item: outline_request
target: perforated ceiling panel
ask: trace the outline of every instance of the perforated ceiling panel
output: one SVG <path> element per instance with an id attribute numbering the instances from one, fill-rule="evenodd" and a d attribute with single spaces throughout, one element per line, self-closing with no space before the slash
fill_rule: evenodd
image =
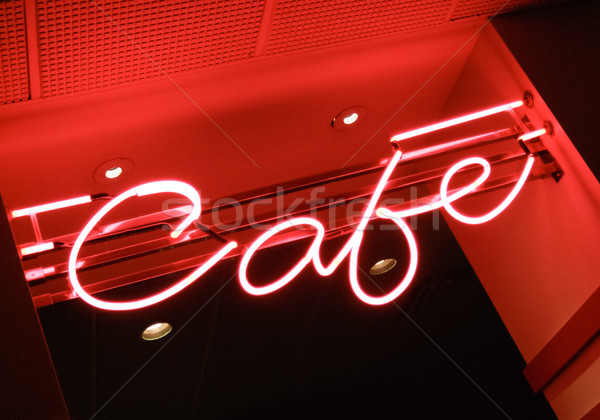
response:
<path id="1" fill-rule="evenodd" d="M 452 16 L 452 20 L 476 16 L 489 16 L 513 10 L 520 7 L 544 3 L 544 0 L 464 0 L 459 0 Z"/>
<path id="2" fill-rule="evenodd" d="M 170 0 L 152 1 L 100 1 L 38 0 L 37 5 L 38 39 L 40 54 L 41 86 L 42 96 L 46 97 L 119 85 L 128 82 L 225 63 L 244 61 L 253 55 L 263 10 L 263 1 L 232 0 L 195 2 Z"/>
<path id="3" fill-rule="evenodd" d="M 0 1 L 0 54 L 1 58 L 0 89 L 0 103 L 6 103 L 19 102 L 29 98 L 26 36 L 24 10 L 23 1 L 18 0 L 12 1 Z"/>
<path id="4" fill-rule="evenodd" d="M 305 0 L 290 0 L 288 1 L 278 1 L 275 8 L 271 30 L 266 47 L 266 54 L 274 54 L 386 35 L 439 25 L 446 20 L 452 1 L 447 0 L 379 1 L 364 1 L 342 0 L 331 1 Z"/>
<path id="5" fill-rule="evenodd" d="M 33 0 L 24 4 L 24 0 L 0 0 L 0 36 L 2 63 L 0 102 L 5 104 L 30 99 L 30 91 L 36 95 L 39 87 L 43 98 L 124 85 L 128 83 L 222 64 L 244 62 L 258 55 L 273 55 L 336 45 L 444 25 L 451 21 L 478 16 L 485 17 L 523 7 L 551 3 L 556 0 L 270 0 L 220 0 L 202 1 L 180 0 Z M 31 47 L 38 43 L 38 51 L 28 51 L 26 36 L 37 32 L 37 39 L 32 38 Z M 26 28 L 26 24 L 36 21 L 38 25 Z M 36 76 L 28 81 L 28 72 Z"/>

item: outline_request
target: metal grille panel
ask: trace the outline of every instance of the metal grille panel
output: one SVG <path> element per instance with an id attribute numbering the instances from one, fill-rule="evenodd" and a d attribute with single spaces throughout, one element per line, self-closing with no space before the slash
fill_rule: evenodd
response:
<path id="1" fill-rule="evenodd" d="M 12 1 L 0 1 L 0 54 L 1 58 L 0 89 L 0 103 L 12 103 L 29 99 L 29 92 L 26 37 L 25 25 L 24 6 L 22 0 L 14 0 Z"/>
<path id="2" fill-rule="evenodd" d="M 302 0 L 278 1 L 275 8 L 272 26 L 266 46 L 266 54 L 274 54 L 377 37 L 435 26 L 443 23 L 446 19 L 452 4 L 451 0 L 375 1 L 338 0 L 334 1 Z"/>
<path id="3" fill-rule="evenodd" d="M 272 9 L 265 0 L 219 0 L 197 1 L 175 0 L 34 0 L 24 6 L 24 0 L 0 0 L 0 38 L 1 54 L 0 103 L 11 103 L 30 99 L 30 83 L 35 83 L 34 95 L 39 85 L 42 97 L 51 97 L 124 85 L 133 82 L 230 63 L 240 63 L 252 59 L 256 54 L 269 55 L 288 53 L 370 39 L 445 25 L 451 21 L 478 16 L 486 17 L 524 7 L 557 2 L 553 0 L 367 0 L 273 0 Z M 37 32 L 39 67 L 35 56 L 32 69 L 28 69 L 27 35 Z M 26 29 L 25 11 L 29 22 L 37 21 L 36 27 Z M 35 77 L 29 80 L 31 70 Z"/>
<path id="4" fill-rule="evenodd" d="M 39 0 L 37 4 L 38 36 L 40 59 L 42 96 L 47 97 L 120 85 L 129 82 L 226 63 L 243 61 L 253 56 L 263 10 L 263 1 L 218 0 L 198 2 L 170 0 L 160 1 L 135 1 Z"/>
<path id="5" fill-rule="evenodd" d="M 460 0 L 457 5 L 452 16 L 452 20 L 476 16 L 491 16 L 498 13 L 502 13 L 522 7 L 547 2 L 543 0 L 464 0 Z"/>

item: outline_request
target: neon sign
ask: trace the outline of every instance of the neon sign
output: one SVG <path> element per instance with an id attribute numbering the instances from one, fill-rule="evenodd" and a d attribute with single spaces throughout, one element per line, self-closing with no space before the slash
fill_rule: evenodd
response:
<path id="1" fill-rule="evenodd" d="M 490 165 L 485 159 L 476 157 L 460 161 L 448 170 L 442 181 L 439 200 L 430 204 L 397 212 L 376 205 L 392 172 L 401 158 L 402 152 L 397 150 L 389 162 L 372 195 L 358 225 L 346 243 L 327 267 L 323 264 L 320 257 L 320 247 L 325 235 L 325 229 L 318 220 L 308 217 L 295 217 L 275 225 L 257 238 L 243 254 L 238 271 L 238 278 L 243 290 L 252 295 L 265 295 L 276 291 L 291 282 L 310 262 L 321 276 L 330 276 L 348 255 L 350 259 L 349 278 L 352 290 L 359 299 L 370 305 L 381 305 L 391 302 L 404 292 L 414 278 L 418 261 L 418 253 L 416 241 L 413 234 L 404 219 L 409 217 L 444 207 L 452 217 L 464 223 L 475 224 L 487 222 L 502 212 L 514 199 L 523 186 L 533 166 L 534 157 L 530 154 L 517 182 L 503 202 L 485 215 L 474 217 L 467 216 L 452 207 L 453 202 L 467 195 L 483 184 L 490 174 Z M 92 230 L 108 212 L 127 199 L 165 192 L 173 192 L 186 196 L 193 204 L 192 212 L 179 224 L 171 234 L 174 238 L 180 235 L 201 213 L 201 206 L 199 194 L 192 186 L 179 181 L 160 181 L 140 185 L 125 192 L 111 200 L 94 215 L 81 232 L 71 250 L 68 265 L 69 281 L 74 291 L 87 303 L 98 308 L 117 311 L 138 309 L 158 303 L 178 293 L 199 278 L 221 259 L 239 245 L 234 241 L 230 241 L 195 270 L 172 286 L 154 295 L 133 301 L 113 302 L 99 299 L 88 294 L 80 284 L 77 274 L 77 258 L 81 247 Z M 381 296 L 373 296 L 366 293 L 359 284 L 357 263 L 364 230 L 369 221 L 375 217 L 391 220 L 397 225 L 407 241 L 410 255 L 407 271 L 396 287 L 390 292 Z M 269 238 L 285 230 L 297 226 L 310 226 L 316 229 L 316 234 L 306 254 L 285 275 L 264 286 L 254 286 L 248 277 L 247 270 L 253 256 Z M 451 179 L 460 169 L 471 165 L 480 165 L 484 170 L 476 180 L 452 193 L 447 190 Z"/>
<path id="2" fill-rule="evenodd" d="M 256 238 L 243 253 L 238 270 L 238 279 L 241 286 L 248 294 L 257 296 L 273 293 L 293 281 L 307 265 L 312 263 L 318 274 L 325 277 L 331 275 L 345 259 L 349 258 L 349 281 L 354 294 L 362 301 L 370 305 L 382 305 L 393 301 L 409 287 L 416 273 L 418 262 L 418 251 L 415 237 L 405 221 L 406 218 L 444 208 L 454 219 L 467 224 L 481 224 L 489 221 L 505 210 L 520 192 L 530 173 L 535 159 L 532 154 L 528 154 L 525 164 L 517 181 L 503 201 L 488 213 L 478 216 L 467 216 L 454 208 L 453 202 L 473 192 L 487 180 L 491 172 L 490 162 L 480 157 L 473 157 L 462 160 L 451 167 L 443 176 L 437 201 L 397 212 L 377 205 L 392 173 L 403 156 L 401 150 L 396 150 L 389 161 L 371 196 L 358 224 L 342 248 L 326 267 L 321 260 L 320 251 L 325 235 L 325 229 L 322 223 L 312 217 L 293 217 L 275 225 Z M 192 202 L 192 210 L 170 234 L 175 239 L 201 215 L 201 202 L 199 192 L 188 184 L 177 181 L 158 181 L 143 184 L 130 189 L 109 201 L 90 219 L 75 241 L 68 260 L 68 278 L 74 292 L 87 303 L 101 309 L 117 311 L 132 310 L 150 306 L 169 298 L 183 290 L 203 275 L 212 267 L 239 245 L 234 241 L 229 241 L 200 266 L 173 285 L 156 294 L 136 300 L 115 302 L 98 299 L 85 291 L 78 278 L 77 271 L 80 265 L 77 260 L 81 248 L 94 227 L 112 210 L 127 199 L 168 192 L 182 195 Z M 358 277 L 358 257 L 366 226 L 373 218 L 387 219 L 396 224 L 407 243 L 409 251 L 408 265 L 403 276 L 391 292 L 378 296 L 369 295 L 361 286 Z M 288 272 L 266 285 L 256 286 L 248 276 L 248 268 L 254 255 L 269 239 L 283 231 L 299 226 L 311 227 L 317 231 L 308 250 Z M 522 105 L 521 100 L 394 136 L 391 140 L 396 143 L 426 133 L 511 109 Z M 91 198 L 87 196 L 12 212 L 13 217 L 31 216 L 35 217 L 36 213 L 88 202 Z M 449 191 L 449 184 L 454 175 L 468 166 L 481 166 L 482 173 L 471 183 L 456 190 Z M 543 129 L 521 135 L 518 140 L 525 141 L 546 133 Z"/>

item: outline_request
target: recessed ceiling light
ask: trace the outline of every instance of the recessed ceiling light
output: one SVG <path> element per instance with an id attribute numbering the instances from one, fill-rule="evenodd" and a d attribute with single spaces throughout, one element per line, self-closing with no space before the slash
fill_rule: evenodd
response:
<path id="1" fill-rule="evenodd" d="M 355 123 L 358 119 L 358 113 L 355 112 L 343 118 L 343 123 L 349 125 Z"/>
<path id="2" fill-rule="evenodd" d="M 375 263 L 370 269 L 370 274 L 375 275 L 380 275 L 385 273 L 389 271 L 393 268 L 394 268 L 397 262 L 396 260 L 392 258 L 387 258 L 389 259 L 383 259 Z"/>
<path id="3" fill-rule="evenodd" d="M 356 126 L 366 118 L 367 112 L 366 108 L 359 106 L 355 106 L 346 109 L 341 112 L 332 120 L 331 124 L 334 129 L 339 130 L 346 130 L 352 128 Z"/>
<path id="4" fill-rule="evenodd" d="M 133 173 L 134 165 L 131 160 L 124 158 L 117 158 L 106 161 L 97 167 L 94 172 L 94 178 L 99 184 L 108 185 L 115 183 L 120 183 L 130 178 Z"/>
<path id="5" fill-rule="evenodd" d="M 158 322 L 160 323 L 155 323 L 149 326 L 143 331 L 141 336 L 144 340 L 148 341 L 157 340 L 164 337 L 169 334 L 172 330 L 171 324 L 164 322 Z"/>
<path id="6" fill-rule="evenodd" d="M 105 172 L 105 177 L 111 179 L 112 179 L 116 178 L 122 174 L 123 170 L 120 166 L 116 166 L 108 169 Z"/>

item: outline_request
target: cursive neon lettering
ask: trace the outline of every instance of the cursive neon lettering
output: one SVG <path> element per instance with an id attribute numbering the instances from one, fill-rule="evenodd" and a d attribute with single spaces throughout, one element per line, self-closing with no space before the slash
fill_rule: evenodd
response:
<path id="1" fill-rule="evenodd" d="M 77 256 L 85 240 L 92 230 L 105 215 L 119 204 L 131 197 L 148 195 L 166 192 L 174 192 L 186 196 L 193 204 L 192 212 L 175 228 L 170 237 L 176 238 L 195 220 L 199 217 L 201 210 L 200 196 L 196 190 L 188 184 L 177 181 L 159 181 L 140 185 L 124 192 L 109 202 L 95 214 L 81 232 L 74 244 L 70 254 L 68 263 L 69 281 L 73 289 L 82 300 L 93 306 L 103 309 L 117 311 L 138 309 L 155 304 L 176 294 L 191 284 L 233 249 L 237 247 L 237 243 L 232 241 L 227 244 L 193 272 L 174 285 L 161 292 L 146 298 L 132 301 L 114 302 L 97 299 L 86 292 L 81 285 L 77 276 Z"/>
<path id="2" fill-rule="evenodd" d="M 358 254 L 364 230 L 374 213 L 377 204 L 388 180 L 401 157 L 401 151 L 396 151 L 393 157 L 389 162 L 372 195 L 357 227 L 346 243 L 334 258 L 328 267 L 324 266 L 320 258 L 319 250 L 324 237 L 325 230 L 322 224 L 314 219 L 305 217 L 291 219 L 278 224 L 262 235 L 251 245 L 244 255 L 240 264 L 239 273 L 240 284 L 245 291 L 254 295 L 262 295 L 273 292 L 284 286 L 296 277 L 306 265 L 312 261 L 316 271 L 322 276 L 328 276 L 332 274 L 346 257 L 350 254 L 350 260 L 349 275 L 351 287 L 357 297 L 366 303 L 373 305 L 379 305 L 387 303 L 399 296 L 408 286 L 412 280 L 416 271 L 418 255 L 416 244 L 413 234 L 404 221 L 394 216 L 386 217 L 393 220 L 400 228 L 408 241 L 410 253 L 409 269 L 401 282 L 392 292 L 380 297 L 374 297 L 366 294 L 360 286 L 358 279 Z M 310 225 L 317 230 L 316 236 L 305 256 L 287 273 L 281 278 L 266 286 L 256 287 L 251 284 L 247 277 L 247 269 L 251 259 L 254 254 L 266 240 L 285 229 L 299 225 Z"/>
<path id="3" fill-rule="evenodd" d="M 406 218 L 444 207 L 452 217 L 466 224 L 477 224 L 489 221 L 505 210 L 521 190 L 532 169 L 534 157 L 529 155 L 517 182 L 508 195 L 499 205 L 485 215 L 476 217 L 466 216 L 455 209 L 452 203 L 474 191 L 486 181 L 491 171 L 489 162 L 479 156 L 463 160 L 451 167 L 441 180 L 440 199 L 431 203 L 395 212 L 377 205 L 391 175 L 401 158 L 402 152 L 396 151 L 388 163 L 353 233 L 327 267 L 320 259 L 320 251 L 326 230 L 318 220 L 308 217 L 295 217 L 279 223 L 263 233 L 249 245 L 243 254 L 239 266 L 238 277 L 241 287 L 250 295 L 265 295 L 276 291 L 288 284 L 311 262 L 318 273 L 325 277 L 331 275 L 349 255 L 349 279 L 352 290 L 359 299 L 370 305 L 381 305 L 391 302 L 405 291 L 414 278 L 418 263 L 417 243 L 411 230 L 405 222 Z M 200 194 L 190 185 L 177 181 L 159 181 L 134 187 L 111 200 L 93 216 L 77 238 L 70 255 L 68 264 L 69 280 L 75 292 L 90 305 L 109 310 L 131 310 L 149 306 L 171 297 L 191 284 L 239 245 L 233 241 L 229 242 L 193 272 L 174 285 L 155 295 L 134 301 L 112 302 L 98 299 L 85 292 L 77 277 L 77 258 L 81 247 L 92 230 L 108 212 L 128 198 L 167 192 L 179 193 L 192 201 L 192 211 L 175 229 L 170 235 L 175 239 L 201 214 Z M 406 239 L 409 250 L 408 267 L 403 277 L 391 291 L 381 296 L 373 296 L 366 293 L 360 285 L 358 273 L 358 258 L 365 228 L 374 217 L 388 219 L 395 223 Z M 254 286 L 248 277 L 248 268 L 253 256 L 269 239 L 283 231 L 298 226 L 310 226 L 316 230 L 315 236 L 307 252 L 286 274 L 266 285 Z M 463 168 L 474 165 L 482 166 L 482 173 L 471 183 L 451 192 L 448 189 L 452 177 Z"/>

